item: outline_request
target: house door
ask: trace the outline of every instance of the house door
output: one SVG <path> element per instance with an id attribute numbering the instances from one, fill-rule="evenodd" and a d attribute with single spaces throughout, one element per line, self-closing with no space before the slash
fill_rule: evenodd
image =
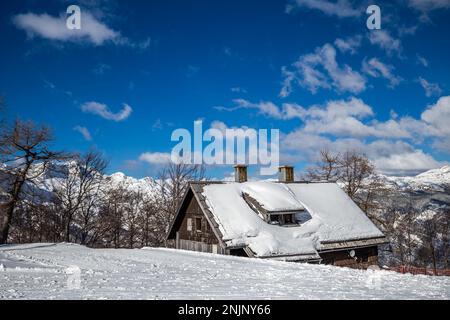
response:
<path id="1" fill-rule="evenodd" d="M 218 252 L 218 246 L 214 244 L 212 246 L 212 253 L 217 254 Z"/>

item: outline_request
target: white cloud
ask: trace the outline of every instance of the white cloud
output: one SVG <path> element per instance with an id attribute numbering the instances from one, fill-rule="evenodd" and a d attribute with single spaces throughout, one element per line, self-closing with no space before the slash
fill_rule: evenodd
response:
<path id="1" fill-rule="evenodd" d="M 159 118 L 153 123 L 152 127 L 152 131 L 161 130 L 165 127 L 164 126 L 160 118 Z"/>
<path id="2" fill-rule="evenodd" d="M 253 103 L 247 100 L 243 99 L 236 99 L 232 101 L 235 103 L 235 106 L 231 107 L 216 106 L 215 109 L 222 111 L 235 111 L 241 109 L 254 109 L 258 110 L 258 113 L 267 117 L 282 120 L 287 120 L 297 118 L 301 119 L 306 111 L 304 108 L 296 104 L 284 103 L 281 108 L 271 102 L 266 101 L 262 101 L 258 103 Z"/>
<path id="3" fill-rule="evenodd" d="M 429 63 L 428 63 L 427 59 L 422 56 L 421 57 L 418 53 L 416 56 L 417 60 L 417 62 L 425 67 L 428 67 Z"/>
<path id="4" fill-rule="evenodd" d="M 373 77 L 377 78 L 382 77 L 390 81 L 390 87 L 395 87 L 401 82 L 401 78 L 393 74 L 394 66 L 382 63 L 379 59 L 375 58 L 371 58 L 370 60 L 364 59 L 363 64 L 362 70 L 367 74 Z"/>
<path id="5" fill-rule="evenodd" d="M 441 136 L 446 137 L 447 140 L 450 140 L 450 96 L 444 96 L 439 99 L 436 104 L 430 106 L 421 114 L 421 119 L 435 129 L 434 133 Z"/>
<path id="6" fill-rule="evenodd" d="M 373 160 L 374 164 L 378 170 L 384 173 L 391 174 L 412 175 L 416 174 L 435 168 L 442 167 L 445 163 L 437 161 L 430 155 L 425 153 L 421 150 L 415 150 L 409 153 L 399 154 L 392 154 L 388 156 L 384 157 L 377 158 Z"/>
<path id="7" fill-rule="evenodd" d="M 245 93 L 243 94 L 247 93 L 247 90 L 243 88 L 239 87 L 233 87 L 229 90 L 231 90 L 231 92 L 236 93 Z"/>
<path id="8" fill-rule="evenodd" d="M 442 94 L 442 90 L 439 86 L 439 85 L 435 83 L 431 83 L 421 77 L 419 77 L 418 81 L 425 91 L 426 96 L 429 97 L 434 96 L 438 96 Z"/>
<path id="9" fill-rule="evenodd" d="M 353 55 L 357 53 L 357 49 L 361 46 L 362 36 L 358 35 L 356 36 L 351 37 L 344 39 L 339 39 L 341 38 L 336 39 L 334 43 L 337 48 L 342 52 L 344 53 L 348 52 Z"/>
<path id="10" fill-rule="evenodd" d="M 409 0 L 409 5 L 414 8 L 421 11 L 430 11 L 436 9 L 446 9 L 450 8 L 450 0 Z"/>
<path id="11" fill-rule="evenodd" d="M 308 108 L 303 119 L 304 123 L 304 132 L 311 134 L 329 134 L 341 137 L 381 137 L 390 136 L 403 137 L 408 134 L 397 127 L 388 122 L 382 123 L 375 122 L 371 124 L 365 122 L 364 120 L 374 115 L 372 108 L 360 99 L 355 98 L 351 98 L 347 100 L 340 100 L 330 101 L 324 106 L 313 106 Z"/>
<path id="12" fill-rule="evenodd" d="M 44 84 L 46 88 L 52 89 L 56 89 L 56 85 L 53 83 L 44 79 L 43 82 L 44 80 Z"/>
<path id="13" fill-rule="evenodd" d="M 111 69 L 111 66 L 103 63 L 99 63 L 101 64 L 96 65 L 94 69 L 93 68 L 93 73 L 97 75 L 102 75 L 107 71 Z"/>
<path id="14" fill-rule="evenodd" d="M 450 96 L 439 98 L 437 103 L 428 107 L 422 114 L 421 119 L 416 119 L 409 116 L 400 117 L 396 115 L 387 121 L 379 121 L 375 119 L 373 109 L 362 100 L 354 97 L 344 100 L 329 101 L 324 105 L 313 105 L 306 108 L 294 103 L 284 103 L 279 106 L 269 101 L 263 101 L 255 103 L 242 99 L 234 99 L 235 105 L 231 107 L 215 107 L 219 110 L 232 111 L 243 109 L 252 109 L 257 110 L 259 114 L 272 119 L 285 120 L 298 119 L 303 123 L 302 132 L 309 134 L 326 134 L 338 137 L 357 138 L 367 137 L 378 138 L 407 139 L 412 140 L 416 143 L 421 143 L 426 137 L 435 139 L 450 135 L 450 100 Z"/>
<path id="15" fill-rule="evenodd" d="M 66 16 L 62 15 L 58 16 L 52 16 L 46 13 L 41 14 L 29 13 L 16 15 L 11 19 L 16 27 L 26 32 L 29 38 L 38 37 L 53 41 L 66 42 L 88 43 L 99 46 L 109 42 L 118 45 L 128 46 L 133 48 L 146 49 L 150 44 L 150 37 L 141 42 L 135 42 L 123 36 L 117 31 L 95 17 L 87 10 L 81 11 L 81 29 L 77 29 L 71 30 L 66 27 Z"/>
<path id="16" fill-rule="evenodd" d="M 95 45 L 101 45 L 107 41 L 117 41 L 120 37 L 119 33 L 96 19 L 89 12 L 82 12 L 82 25 L 80 30 L 71 30 L 66 27 L 66 19 L 64 16 L 54 17 L 47 14 L 35 14 L 33 13 L 19 14 L 13 17 L 13 21 L 16 26 L 17 27 L 27 32 L 29 37 L 33 37 L 38 36 L 49 40 L 68 41 L 87 41 Z"/>
<path id="17" fill-rule="evenodd" d="M 148 152 L 141 154 L 139 157 L 139 161 L 145 162 L 149 164 L 164 164 L 168 163 L 171 159 L 171 157 L 170 153 L 154 152 Z"/>
<path id="18" fill-rule="evenodd" d="M 359 99 L 353 97 L 346 100 L 336 100 L 327 102 L 325 105 L 314 105 L 306 108 L 294 103 L 284 103 L 280 106 L 268 101 L 262 101 L 257 103 L 253 103 L 247 100 L 239 99 L 234 100 L 235 105 L 231 107 L 216 107 L 216 109 L 223 111 L 235 111 L 241 109 L 253 109 L 257 110 L 259 114 L 272 119 L 283 120 L 300 119 L 304 124 L 304 132 L 310 134 L 330 134 L 343 137 L 382 137 L 411 138 L 411 132 L 420 127 L 414 122 L 403 118 L 398 121 L 391 119 L 385 122 L 380 122 L 373 119 L 374 113 L 371 107 Z M 424 133 L 427 125 L 423 124 L 420 128 L 420 132 Z"/>
<path id="19" fill-rule="evenodd" d="M 381 29 L 383 30 L 373 30 L 369 32 L 369 40 L 371 44 L 376 45 L 385 51 L 389 56 L 396 52 L 400 57 L 402 50 L 402 46 L 400 40 L 392 37 L 388 31 Z"/>
<path id="20" fill-rule="evenodd" d="M 332 16 L 336 16 L 340 18 L 354 17 L 358 17 L 364 12 L 360 9 L 354 8 L 350 2 L 346 0 L 329 1 L 325 0 L 294 0 L 293 3 L 289 4 L 286 9 L 288 13 L 292 12 L 295 8 L 304 8 L 318 10 L 327 15 Z"/>
<path id="21" fill-rule="evenodd" d="M 294 70 L 289 70 L 285 67 L 282 69 L 284 78 L 283 85 L 280 94 L 281 97 L 287 97 L 292 90 L 293 82 L 296 82 L 314 94 L 320 89 L 329 89 L 333 88 L 339 92 L 359 93 L 365 90 L 366 86 L 366 81 L 362 75 L 347 65 L 339 65 L 336 59 L 336 50 L 331 44 L 325 44 L 324 46 L 316 48 L 313 53 L 303 55 L 293 64 Z"/>
<path id="22" fill-rule="evenodd" d="M 443 166 L 446 163 L 437 161 L 429 154 L 420 149 L 416 148 L 409 144 L 401 141 L 391 141 L 382 139 L 367 143 L 364 140 L 352 138 L 343 138 L 333 139 L 317 134 L 311 134 L 306 132 L 302 129 L 298 129 L 286 135 L 281 142 L 282 155 L 280 156 L 283 160 L 286 155 L 290 159 L 295 159 L 299 161 L 315 162 L 321 150 L 327 149 L 335 153 L 342 152 L 346 150 L 354 150 L 366 154 L 376 167 L 378 171 L 386 174 L 409 175 L 413 175 L 431 169 Z"/>
<path id="23" fill-rule="evenodd" d="M 282 77 L 284 78 L 282 82 L 282 88 L 279 94 L 279 97 L 284 98 L 288 96 L 292 93 L 293 89 L 292 86 L 294 81 L 296 81 L 296 77 L 295 72 L 290 71 L 284 66 L 283 65 L 281 72 L 282 70 Z"/>
<path id="24" fill-rule="evenodd" d="M 230 111 L 241 109 L 255 110 L 261 115 L 274 119 L 283 120 L 296 119 L 301 123 L 298 128 L 286 134 L 281 133 L 281 150 L 280 158 L 284 161 L 294 162 L 299 161 L 315 161 L 320 150 L 328 149 L 334 152 L 341 152 L 345 150 L 354 150 L 365 153 L 374 163 L 379 171 L 391 174 L 415 174 L 430 169 L 439 167 L 446 164 L 433 158 L 433 156 L 422 149 L 423 144 L 450 153 L 450 96 L 441 98 L 423 112 L 420 119 L 398 115 L 392 112 L 391 119 L 384 121 L 377 120 L 372 107 L 368 105 L 362 100 L 354 97 L 350 99 L 330 101 L 322 105 L 313 105 L 305 108 L 296 104 L 287 104 L 277 105 L 272 102 L 265 101 L 256 103 L 241 99 L 235 101 L 235 107 L 220 109 Z M 228 127 L 222 122 L 215 121 L 212 126 L 224 131 Z"/>
<path id="25" fill-rule="evenodd" d="M 132 112 L 132 108 L 127 104 L 123 104 L 123 109 L 116 113 L 110 111 L 107 105 L 96 102 L 87 102 L 81 106 L 82 111 L 88 113 L 98 115 L 107 120 L 110 120 L 118 122 L 125 120 L 129 117 Z"/>
<path id="26" fill-rule="evenodd" d="M 73 129 L 81 134 L 86 141 L 92 141 L 92 137 L 91 134 L 87 128 L 82 126 L 75 126 Z"/>

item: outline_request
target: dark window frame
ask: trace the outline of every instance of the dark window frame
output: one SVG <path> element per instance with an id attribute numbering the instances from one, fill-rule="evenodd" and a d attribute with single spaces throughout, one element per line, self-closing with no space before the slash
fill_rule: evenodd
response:
<path id="1" fill-rule="evenodd" d="M 195 217 L 195 228 L 196 232 L 201 232 L 202 230 L 202 219 L 203 221 L 202 217 Z"/>

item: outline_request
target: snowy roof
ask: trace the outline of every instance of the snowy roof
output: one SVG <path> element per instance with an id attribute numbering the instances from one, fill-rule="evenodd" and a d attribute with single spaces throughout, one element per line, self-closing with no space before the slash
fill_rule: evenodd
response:
<path id="1" fill-rule="evenodd" d="M 229 247 L 245 247 L 249 249 L 258 257 L 295 256 L 306 256 L 311 257 L 318 256 L 317 251 L 326 248 L 326 244 L 359 240 L 385 237 L 382 233 L 367 217 L 351 199 L 334 183 L 282 183 L 263 181 L 259 182 L 231 183 L 202 183 L 192 188 L 197 197 L 201 198 L 200 204 L 208 213 L 209 217 L 220 232 L 221 240 Z M 260 203 L 267 211 L 307 209 L 312 218 L 301 225 L 290 227 L 268 224 L 256 212 L 252 210 L 243 197 L 244 192 L 248 194 Z"/>
<path id="2" fill-rule="evenodd" d="M 262 181 L 260 182 L 247 182 L 242 185 L 242 191 L 247 194 L 260 203 L 265 210 L 270 211 L 297 211 L 304 210 L 303 205 L 299 202 L 291 191 L 286 185 L 267 181 Z"/>

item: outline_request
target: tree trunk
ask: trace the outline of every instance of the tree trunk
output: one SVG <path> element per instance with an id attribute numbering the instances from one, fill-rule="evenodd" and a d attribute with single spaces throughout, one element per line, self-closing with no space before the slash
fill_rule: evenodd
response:
<path id="1" fill-rule="evenodd" d="M 6 244 L 7 242 L 9 231 L 11 221 L 14 209 L 14 206 L 11 204 L 9 204 L 6 209 L 0 227 L 0 245 L 2 244 Z"/>
<path id="2" fill-rule="evenodd" d="M 432 259 L 434 275 L 437 275 L 437 271 L 436 254 L 435 249 L 433 243 L 431 246 L 432 255 Z"/>
<path id="3" fill-rule="evenodd" d="M 1 222 L 0 229 L 0 244 L 5 244 L 7 243 L 9 231 L 14 212 L 19 198 L 22 187 L 24 183 L 24 178 L 28 171 L 29 166 L 27 166 L 25 173 L 21 175 L 21 177 L 16 180 L 13 186 L 12 195 L 11 193 L 12 198 L 10 202 L 6 206 L 5 214 Z"/>
<path id="4" fill-rule="evenodd" d="M 66 224 L 65 236 L 65 240 L 66 242 L 70 242 L 70 227 L 72 218 L 70 214 L 68 217 L 68 220 Z"/>

